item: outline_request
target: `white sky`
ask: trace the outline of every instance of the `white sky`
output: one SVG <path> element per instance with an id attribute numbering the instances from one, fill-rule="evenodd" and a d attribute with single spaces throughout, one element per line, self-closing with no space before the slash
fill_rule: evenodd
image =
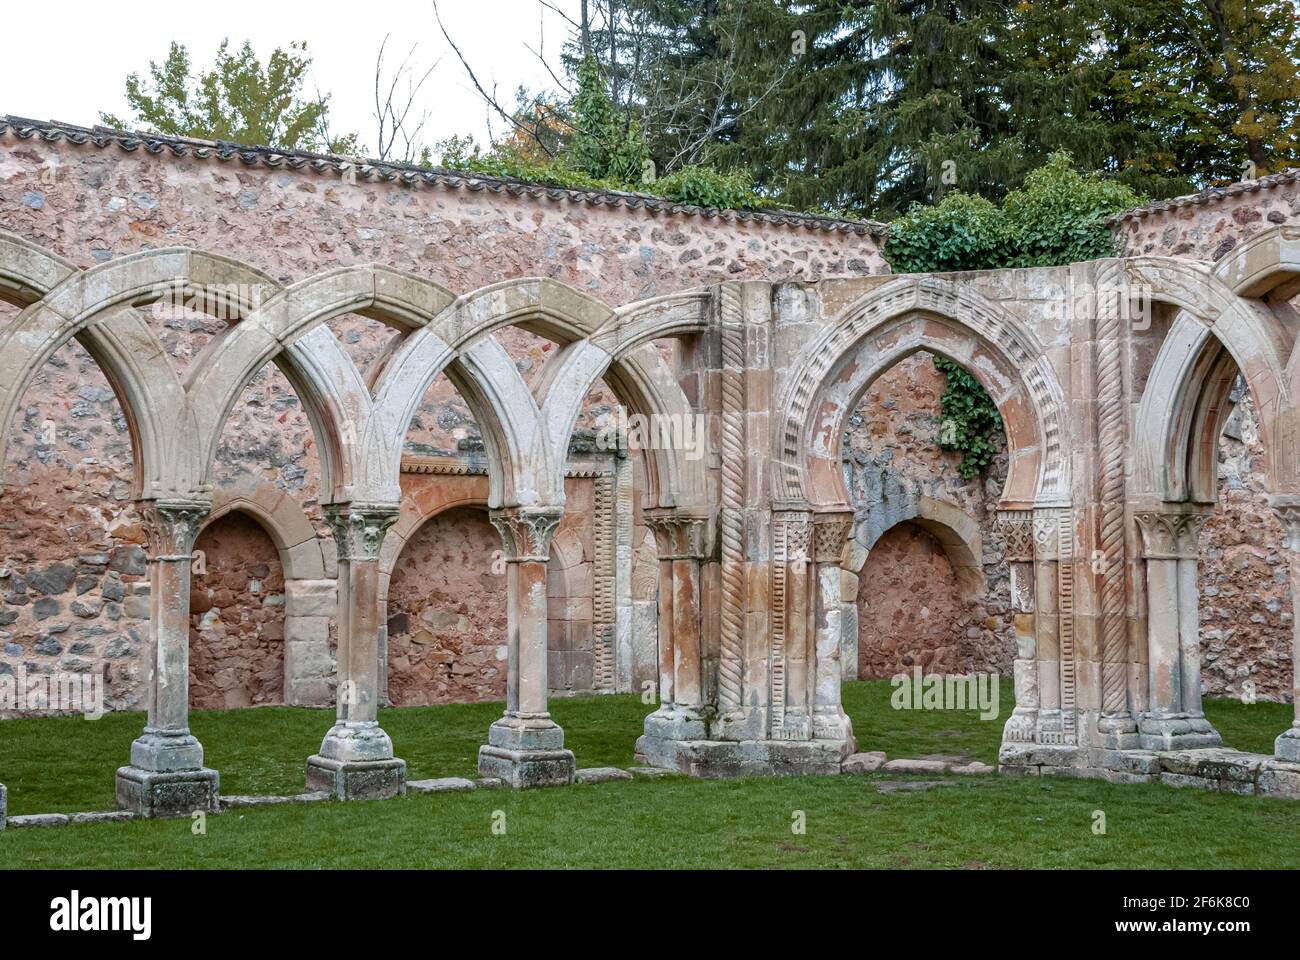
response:
<path id="1" fill-rule="evenodd" d="M 222 37 L 228 36 L 234 49 L 248 38 L 262 62 L 275 47 L 305 39 L 313 64 L 306 91 L 329 93 L 331 126 L 336 133 L 356 130 L 372 154 L 377 140 L 374 118 L 374 63 L 381 41 L 390 33 L 385 63 L 396 63 L 418 42 L 412 63 L 425 69 L 440 60 L 420 93 L 429 114 L 422 138 L 426 144 L 453 134 L 473 133 L 480 144 L 487 143 L 488 112 L 435 22 L 431 0 L 380 0 L 371 5 L 233 0 L 205 3 L 192 0 L 132 0 L 130 4 L 60 0 L 55 8 L 43 3 L 9 3 L 3 14 L 4 51 L 0 56 L 0 113 L 93 127 L 102 111 L 128 118 L 124 78 L 133 71 L 147 77 L 150 60 L 162 62 L 173 39 L 188 47 L 193 67 L 210 66 Z M 556 86 L 533 51 L 544 34 L 546 58 L 559 75 L 559 49 L 567 37 L 567 24 L 536 0 L 439 0 L 442 21 L 486 88 L 495 82 L 502 104 L 514 105 L 514 90 L 521 82 L 533 90 Z M 573 17 L 579 0 L 548 0 Z M 494 115 L 492 130 L 503 133 L 503 123 Z"/>

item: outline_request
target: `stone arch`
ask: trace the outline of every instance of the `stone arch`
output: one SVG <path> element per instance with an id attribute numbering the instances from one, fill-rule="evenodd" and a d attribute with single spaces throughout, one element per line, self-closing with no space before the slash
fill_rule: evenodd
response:
<path id="1" fill-rule="evenodd" d="M 952 565 L 963 597 L 971 599 L 982 595 L 987 587 L 983 564 L 982 536 L 979 522 L 956 506 L 925 496 L 907 499 L 879 518 L 870 516 L 863 518 L 850 538 L 843 569 L 855 575 L 859 574 L 865 564 L 872 546 L 887 532 L 899 524 L 911 522 L 929 532 L 942 546 Z"/>
<path id="2" fill-rule="evenodd" d="M 111 385 L 126 418 L 132 442 L 136 497 L 151 497 L 166 486 L 164 471 L 173 460 L 184 460 L 180 437 L 185 435 L 183 391 L 154 334 L 131 307 L 134 303 L 158 298 L 173 283 L 174 271 L 193 262 L 178 251 L 150 251 L 83 271 L 27 241 L 0 231 L 0 294 L 9 302 L 27 307 L 0 335 L 0 450 L 5 443 L 17 407 L 40 367 L 68 340 L 76 338 L 96 362 Z M 223 258 L 199 258 L 200 273 Z"/>
<path id="3" fill-rule="evenodd" d="M 1213 502 L 1217 467 L 1217 432 L 1227 414 L 1224 409 L 1232 379 L 1239 370 L 1246 380 L 1259 414 L 1259 427 L 1268 462 L 1267 477 L 1273 492 L 1300 490 L 1300 451 L 1295 450 L 1295 433 L 1285 358 L 1290 351 L 1289 337 L 1276 315 L 1261 301 L 1238 298 L 1218 275 L 1194 263 L 1166 258 L 1138 258 L 1128 262 L 1130 284 L 1138 284 L 1154 300 L 1177 308 L 1171 328 L 1161 344 L 1137 407 L 1134 425 L 1134 494 L 1139 500 Z M 1241 282 L 1264 283 L 1258 274 Z"/>
<path id="4" fill-rule="evenodd" d="M 694 335 L 706 331 L 714 295 L 695 292 L 656 298 L 628 305 L 612 314 L 606 327 L 588 340 L 572 343 L 550 360 L 533 389 L 541 404 L 550 450 L 564 450 L 580 414 L 584 397 L 603 376 L 624 403 L 641 416 L 666 418 L 666 422 L 684 422 L 695 415 L 682 387 L 653 343 L 656 339 Z M 642 501 L 649 506 L 695 506 L 703 503 L 706 496 L 704 463 L 670 446 L 666 449 L 645 449 L 647 479 L 652 486 Z M 552 469 L 563 470 L 563 458 L 553 457 Z"/>
<path id="5" fill-rule="evenodd" d="M 777 433 L 772 482 L 774 499 L 829 504 L 847 502 L 838 452 L 844 421 L 872 381 L 907 355 L 922 350 L 943 355 L 964 366 L 980 380 L 1000 410 L 1010 446 L 1009 473 L 1002 500 L 1008 506 L 1067 500 L 1069 464 L 1062 450 L 1064 394 L 1046 352 L 1026 325 L 1005 309 L 966 286 L 932 276 L 904 277 L 888 282 L 851 304 L 812 342 L 799 359 L 775 409 L 784 412 L 783 428 Z"/>
<path id="6" fill-rule="evenodd" d="M 336 553 L 319 537 L 307 516 L 292 496 L 269 483 L 245 486 L 218 488 L 207 520 L 208 524 L 231 512 L 242 512 L 254 518 L 267 533 L 279 552 L 286 580 L 318 580 L 337 575 Z"/>

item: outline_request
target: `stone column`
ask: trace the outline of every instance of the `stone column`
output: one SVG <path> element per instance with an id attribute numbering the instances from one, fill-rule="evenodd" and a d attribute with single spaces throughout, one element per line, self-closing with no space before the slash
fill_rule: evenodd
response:
<path id="1" fill-rule="evenodd" d="M 644 512 L 645 523 L 655 533 L 660 572 L 659 609 L 660 707 L 645 721 L 645 736 L 677 741 L 706 739 L 708 735 L 706 719 L 702 653 L 703 627 L 701 591 L 701 563 L 711 554 L 710 517 L 704 513 L 693 513 L 676 508 L 657 508 Z"/>
<path id="2" fill-rule="evenodd" d="M 188 700 L 191 567 L 194 544 L 211 507 L 203 501 L 145 501 L 140 504 L 149 541 L 149 570 L 151 594 L 150 655 L 146 697 L 148 717 L 143 735 L 131 744 L 131 764 L 117 770 L 116 793 L 118 805 L 145 817 L 186 816 L 197 810 L 216 811 L 220 784 L 217 772 L 203 767 L 203 748 L 188 728 Z"/>
<path id="3" fill-rule="evenodd" d="M 1035 608 L 1034 542 L 1032 512 L 1025 510 L 999 512 L 996 529 L 1004 547 L 1004 555 L 1009 571 L 1011 603 L 1017 648 L 1016 658 L 1013 663 L 1013 677 L 1015 706 L 1004 727 L 1003 742 L 1023 743 L 1034 742 L 1040 705 Z"/>
<path id="4" fill-rule="evenodd" d="M 846 755 L 855 751 L 852 724 L 842 707 L 841 688 L 844 677 L 841 646 L 843 633 L 841 588 L 843 559 L 848 537 L 853 525 L 853 511 L 846 506 L 841 509 L 832 508 L 818 511 L 814 517 L 814 552 L 816 594 L 815 659 L 813 694 L 813 739 L 839 741 L 846 744 Z"/>
<path id="5" fill-rule="evenodd" d="M 1148 708 L 1138 723 L 1142 748 L 1149 750 L 1188 749 L 1221 745 L 1221 737 L 1204 717 L 1201 705 L 1199 633 L 1199 595 L 1197 585 L 1198 536 L 1209 514 L 1188 504 L 1167 504 L 1158 509 L 1134 513 L 1142 535 L 1147 574 L 1148 612 Z"/>
<path id="6" fill-rule="evenodd" d="M 1274 509 L 1282 523 L 1284 535 L 1284 549 L 1288 557 L 1293 606 L 1300 610 L 1300 502 L 1283 502 L 1279 498 L 1274 500 Z M 1275 754 L 1278 759 L 1294 763 L 1300 763 L 1300 619 L 1293 615 L 1293 646 L 1292 650 L 1294 722 L 1291 727 L 1277 737 L 1275 743 Z"/>
<path id="7" fill-rule="evenodd" d="M 507 565 L 508 647 L 507 702 L 504 716 L 489 727 L 489 743 L 479 749 L 478 766 L 481 776 L 501 779 L 516 789 L 572 783 L 576 768 L 573 752 L 564 748 L 563 729 L 552 720 L 547 706 L 547 563 L 550 543 L 563 513 L 562 509 L 512 507 L 491 510 L 490 519 L 502 538 Z"/>
<path id="8" fill-rule="evenodd" d="M 1058 745 L 1065 743 L 1065 731 L 1062 711 L 1059 590 L 1060 538 L 1059 532 L 1060 522 L 1055 509 L 1033 511 L 1034 561 L 1034 641 L 1039 702 L 1037 729 L 1035 739 L 1038 743 Z"/>
<path id="9" fill-rule="evenodd" d="M 307 789 L 330 792 L 340 799 L 386 799 L 405 792 L 406 763 L 393 755 L 392 741 L 376 719 L 380 698 L 379 648 L 382 613 L 379 598 L 379 558 L 384 536 L 399 514 L 399 505 L 383 503 L 351 503 L 326 506 L 326 515 L 334 534 L 338 558 L 336 723 L 325 736 L 319 753 L 307 759 Z"/>

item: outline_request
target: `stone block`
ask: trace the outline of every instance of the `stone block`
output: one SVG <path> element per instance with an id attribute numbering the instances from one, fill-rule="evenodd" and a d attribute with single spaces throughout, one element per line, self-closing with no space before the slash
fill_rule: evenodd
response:
<path id="1" fill-rule="evenodd" d="M 973 761 L 964 765 L 950 765 L 949 772 L 954 774 L 969 775 L 977 775 L 992 774 L 997 772 L 995 767 L 979 761 Z"/>
<path id="2" fill-rule="evenodd" d="M 119 807 L 133 812 L 142 818 L 186 817 L 197 811 L 214 812 L 219 809 L 219 776 L 217 770 L 205 769 L 159 772 L 132 766 L 118 768 L 116 783 L 116 796 Z"/>
<path id="3" fill-rule="evenodd" d="M 739 776 L 802 775 L 839 775 L 843 760 L 850 752 L 848 744 L 838 741 L 816 740 L 749 740 L 733 741 L 679 740 L 654 736 L 648 733 L 637 739 L 635 748 L 636 760 L 643 766 L 665 769 L 701 778 L 721 778 Z"/>
<path id="4" fill-rule="evenodd" d="M 468 779 L 456 777 L 447 777 L 407 782 L 407 792 L 424 793 L 439 793 L 473 791 L 476 786 L 474 781 Z"/>
<path id="5" fill-rule="evenodd" d="M 619 780 L 632 780 L 634 775 L 623 769 L 611 767 L 600 767 L 596 768 L 587 768 L 576 770 L 575 781 L 579 783 L 598 783 Z"/>
<path id="6" fill-rule="evenodd" d="M 328 619 L 337 615 L 337 586 L 335 580 L 302 580 L 292 579 L 285 581 L 286 615 L 297 617 L 322 617 Z"/>
<path id="7" fill-rule="evenodd" d="M 6 828 L 7 818 L 7 789 L 4 784 L 0 784 L 0 832 Z"/>
<path id="8" fill-rule="evenodd" d="M 308 792 L 325 792 L 341 800 L 390 799 L 406 792 L 406 762 L 401 759 L 342 761 L 316 755 L 308 758 L 306 772 L 306 787 Z"/>
<path id="9" fill-rule="evenodd" d="M 10 817 L 8 821 L 8 829 L 14 829 L 65 826 L 70 822 L 69 817 L 63 814 L 38 814 L 34 815 L 25 815 Z"/>
<path id="10" fill-rule="evenodd" d="M 886 763 L 887 757 L 884 752 L 866 752 L 853 754 L 842 762 L 841 772 L 847 774 L 862 774 L 874 772 Z"/>
<path id="11" fill-rule="evenodd" d="M 331 800 L 331 793 L 323 791 L 314 791 L 300 794 L 279 796 L 259 795 L 244 795 L 224 796 L 220 797 L 220 805 L 223 810 L 232 808 L 269 806 L 289 804 L 319 802 Z"/>
<path id="12" fill-rule="evenodd" d="M 1264 763 L 1259 772 L 1257 783 L 1257 793 L 1300 800 L 1300 764 L 1272 760 Z"/>
<path id="13" fill-rule="evenodd" d="M 100 811 L 75 813 L 70 815 L 70 821 L 74 824 L 84 824 L 110 822 L 123 822 L 136 819 L 136 813 L 131 810 L 119 810 L 115 811 Z"/>
<path id="14" fill-rule="evenodd" d="M 939 774 L 946 772 L 949 766 L 946 762 L 938 760 L 904 759 L 896 759 L 885 763 L 882 768 L 890 773 Z"/>

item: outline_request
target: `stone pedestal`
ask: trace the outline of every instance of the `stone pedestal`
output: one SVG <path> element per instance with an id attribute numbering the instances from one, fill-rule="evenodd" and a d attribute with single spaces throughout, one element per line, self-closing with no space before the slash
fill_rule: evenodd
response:
<path id="1" fill-rule="evenodd" d="M 766 740 L 720 741 L 676 740 L 644 735 L 636 741 L 636 759 L 639 764 L 673 770 L 690 776 L 712 779 L 742 776 L 799 775 L 834 775 L 839 773 L 841 762 L 854 752 L 853 743 L 840 740 Z"/>
<path id="2" fill-rule="evenodd" d="M 572 751 L 564 748 L 563 730 L 547 717 L 531 719 L 517 716 L 501 718 L 489 727 L 489 743 L 479 748 L 478 767 L 481 776 L 497 778 L 517 789 L 566 785 L 575 781 L 576 761 Z"/>
<path id="3" fill-rule="evenodd" d="M 378 587 L 380 551 L 385 533 L 398 516 L 397 505 L 352 503 L 328 506 L 326 512 L 334 533 L 338 558 L 338 594 L 337 703 L 336 722 L 324 737 L 319 753 L 306 760 L 306 789 L 332 792 L 338 799 L 387 799 L 405 792 L 406 762 L 394 757 L 391 740 L 378 724 L 380 615 Z"/>
<path id="4" fill-rule="evenodd" d="M 119 768 L 116 777 L 116 798 L 119 805 L 145 818 L 187 816 L 196 811 L 217 811 L 220 781 L 216 771 L 203 767 L 203 747 L 188 729 L 188 678 L 190 580 L 193 545 L 210 509 L 208 504 L 195 501 L 150 501 L 140 504 L 150 542 L 150 660 L 147 688 L 148 719 L 143 735 L 132 743 L 130 765 Z"/>

